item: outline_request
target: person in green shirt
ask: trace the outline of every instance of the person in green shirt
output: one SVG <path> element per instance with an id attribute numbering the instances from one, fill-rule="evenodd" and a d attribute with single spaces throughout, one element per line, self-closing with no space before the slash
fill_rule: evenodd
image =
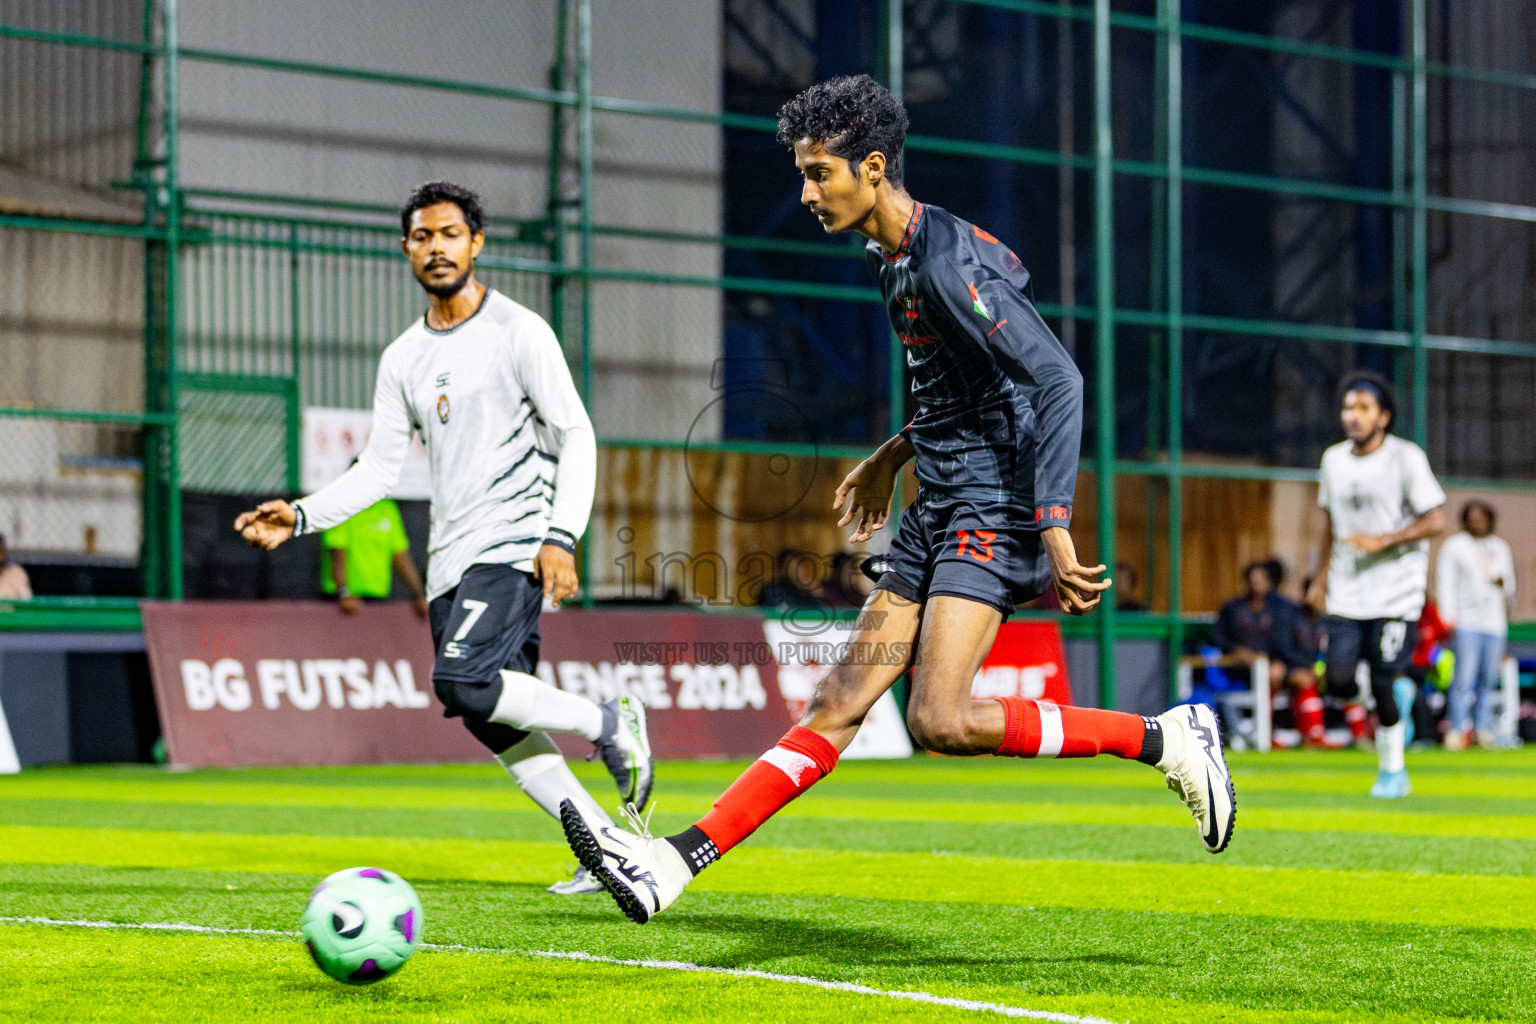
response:
<path id="1" fill-rule="evenodd" d="M 327 530 L 323 533 L 322 588 L 326 594 L 336 596 L 343 614 L 354 614 L 361 609 L 361 598 L 386 599 L 390 594 L 393 572 L 398 573 L 413 595 L 416 612 L 425 619 L 428 613 L 428 604 L 420 575 L 409 554 L 409 544 L 398 505 L 386 497 L 340 525 Z"/>

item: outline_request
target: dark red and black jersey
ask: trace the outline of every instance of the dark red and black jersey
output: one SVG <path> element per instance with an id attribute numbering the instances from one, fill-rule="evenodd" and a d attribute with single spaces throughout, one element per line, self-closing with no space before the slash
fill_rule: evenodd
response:
<path id="1" fill-rule="evenodd" d="M 878 277 L 892 325 L 903 344 L 919 411 L 905 432 L 916 451 L 916 473 L 923 486 L 964 500 L 1016 506 L 1042 526 L 1069 526 L 1079 460 L 1083 401 L 1082 377 L 1069 355 L 1041 318 L 1026 293 L 1030 276 L 1012 251 L 987 232 L 939 208 L 917 203 L 899 249 L 889 255 L 873 240 L 866 247 L 867 260 Z"/>

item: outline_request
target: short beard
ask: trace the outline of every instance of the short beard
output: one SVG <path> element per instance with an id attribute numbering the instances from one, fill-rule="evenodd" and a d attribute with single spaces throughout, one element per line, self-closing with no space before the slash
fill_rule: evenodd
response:
<path id="1" fill-rule="evenodd" d="M 418 281 L 428 293 L 438 298 L 445 299 L 451 298 L 460 292 L 465 285 L 472 271 L 472 268 L 467 270 L 458 278 L 446 284 L 432 284 L 418 276 Z"/>

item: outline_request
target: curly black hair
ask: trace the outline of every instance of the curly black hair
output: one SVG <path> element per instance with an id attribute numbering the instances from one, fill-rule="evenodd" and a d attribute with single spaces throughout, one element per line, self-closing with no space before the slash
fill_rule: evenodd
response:
<path id="1" fill-rule="evenodd" d="M 777 139 L 791 150 L 797 140 L 806 139 L 823 144 L 830 153 L 847 159 L 851 169 L 872 152 L 881 152 L 886 158 L 885 176 L 895 188 L 903 185 L 902 147 L 910 123 L 905 110 L 886 88 L 866 74 L 833 78 L 810 87 L 785 104 L 779 111 Z"/>
<path id="2" fill-rule="evenodd" d="M 1346 395 L 1353 391 L 1367 391 L 1374 394 L 1381 409 L 1388 413 L 1391 417 L 1386 429 L 1390 432 L 1396 421 L 1395 392 L 1392 383 L 1383 375 L 1369 370 L 1356 370 L 1347 374 L 1341 382 L 1338 392 L 1338 406 L 1342 409 Z"/>
<path id="3" fill-rule="evenodd" d="M 445 181 L 431 181 L 418 186 L 410 195 L 400 212 L 402 228 L 402 234 L 409 234 L 412 214 L 417 210 L 449 201 L 459 206 L 472 233 L 477 234 L 483 231 L 485 220 L 480 198 L 476 193 L 453 183 Z"/>

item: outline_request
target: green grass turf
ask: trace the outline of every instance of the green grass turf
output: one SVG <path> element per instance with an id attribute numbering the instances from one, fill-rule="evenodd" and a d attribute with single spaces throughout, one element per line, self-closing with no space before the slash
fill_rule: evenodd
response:
<path id="1" fill-rule="evenodd" d="M 849 763 L 702 876 L 675 908 L 644 929 L 628 924 L 605 897 L 557 898 L 542 888 L 574 866 L 553 822 L 531 807 L 494 765 L 171 772 L 140 767 L 47 768 L 0 780 L 0 916 L 124 922 L 166 922 L 291 932 L 313 881 L 339 867 L 376 862 L 410 878 L 425 904 L 428 942 L 477 947 L 477 951 L 423 949 L 399 977 L 362 991 L 333 984 L 312 968 L 298 943 L 285 937 L 129 931 L 17 924 L 0 925 L 0 1020 L 456 1020 L 875 1021 L 1001 1019 L 989 1014 L 752 978 L 542 959 L 531 952 L 561 951 L 785 973 L 1127 1022 L 1536 1020 L 1536 751 L 1409 755 L 1415 796 L 1389 804 L 1365 799 L 1372 759 L 1352 752 L 1234 756 L 1240 810 L 1233 848 L 1218 858 L 1202 853 L 1189 817 L 1148 768 L 1109 760 L 1030 763 L 919 758 L 899 763 Z M 659 772 L 657 831 L 687 825 L 743 766 L 666 763 Z M 589 765 L 576 770 L 606 801 L 608 783 Z"/>

